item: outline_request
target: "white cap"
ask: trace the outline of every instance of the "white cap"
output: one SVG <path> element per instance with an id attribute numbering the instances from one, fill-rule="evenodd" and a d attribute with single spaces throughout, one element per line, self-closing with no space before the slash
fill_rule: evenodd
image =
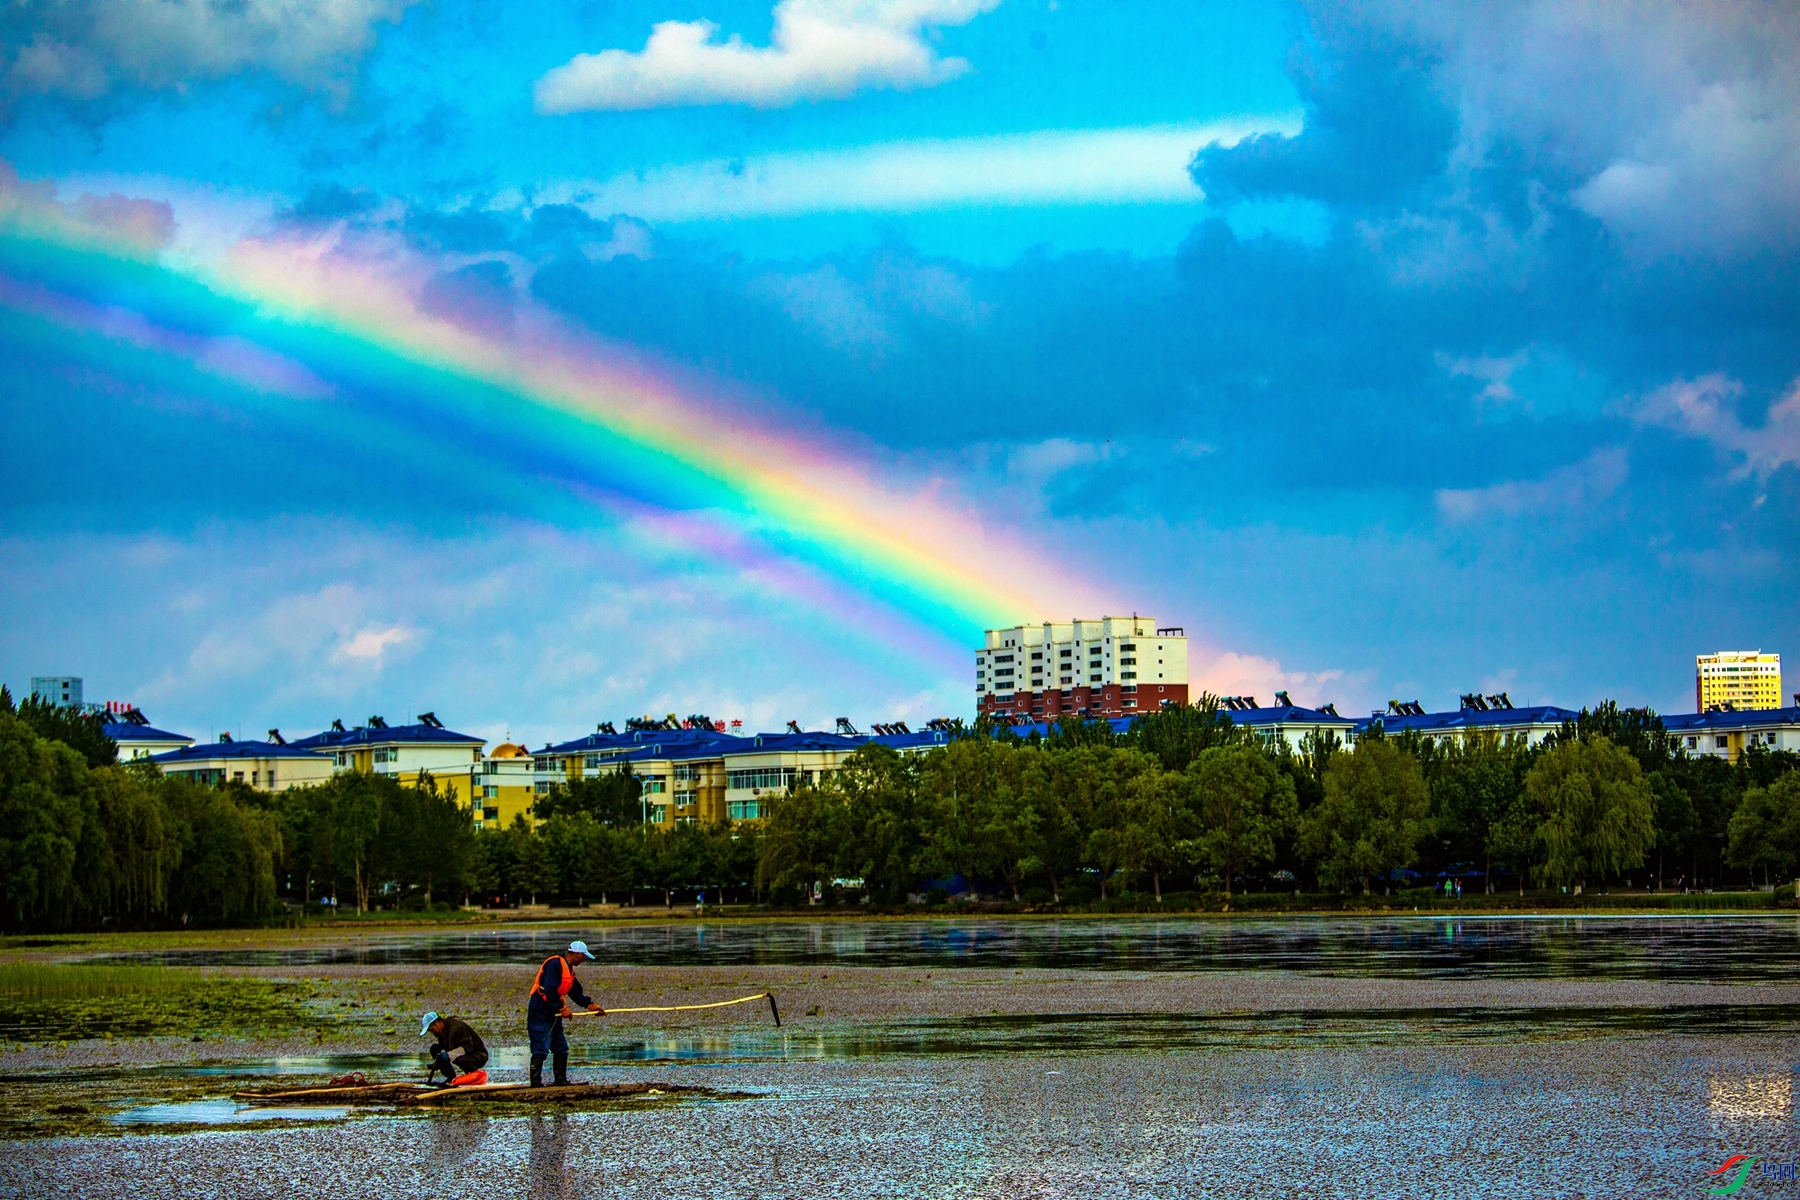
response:
<path id="1" fill-rule="evenodd" d="M 422 1023 L 419 1036 L 424 1037 L 430 1032 L 430 1026 L 439 1019 L 439 1015 L 436 1011 L 425 1012 L 422 1018 Z"/>
<path id="2" fill-rule="evenodd" d="M 592 954 L 588 947 L 584 941 L 577 940 L 572 942 L 569 946 L 567 952 L 580 955 L 589 960 L 596 960 L 596 956 Z"/>

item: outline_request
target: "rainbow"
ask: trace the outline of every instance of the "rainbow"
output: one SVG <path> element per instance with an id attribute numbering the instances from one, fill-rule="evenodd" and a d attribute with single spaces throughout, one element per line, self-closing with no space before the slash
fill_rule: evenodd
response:
<path id="1" fill-rule="evenodd" d="M 214 263 L 179 265 L 135 237 L 86 222 L 54 202 L 28 203 L 0 192 L 0 312 L 9 316 L 5 335 L 131 378 L 152 377 L 167 389 L 225 389 L 234 404 L 274 406 L 280 420 L 357 429 L 424 443 L 453 470 L 479 473 L 512 501 L 573 524 L 606 513 L 636 531 L 742 567 L 757 563 L 787 591 L 833 610 L 850 594 L 891 609 L 943 637 L 966 640 L 981 628 L 1097 612 L 1101 601 L 1069 569 L 984 526 L 975 510 L 937 479 L 883 481 L 866 459 L 826 438 L 772 430 L 720 397 L 643 368 L 531 303 L 497 314 L 432 312 L 420 298 L 436 264 L 393 242 L 345 236 L 243 238 Z"/>

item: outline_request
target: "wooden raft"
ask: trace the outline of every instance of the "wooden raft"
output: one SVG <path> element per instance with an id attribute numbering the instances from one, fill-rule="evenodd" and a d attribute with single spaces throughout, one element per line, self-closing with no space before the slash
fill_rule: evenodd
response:
<path id="1" fill-rule="evenodd" d="M 431 1107 L 484 1102 L 550 1104 L 635 1098 L 658 1094 L 717 1094 L 710 1088 L 657 1082 L 605 1084 L 587 1083 L 531 1088 L 521 1081 L 473 1086 L 432 1088 L 418 1083 L 394 1082 L 343 1087 L 321 1086 L 295 1088 L 242 1090 L 232 1094 L 235 1101 L 262 1106 L 368 1106 Z"/>

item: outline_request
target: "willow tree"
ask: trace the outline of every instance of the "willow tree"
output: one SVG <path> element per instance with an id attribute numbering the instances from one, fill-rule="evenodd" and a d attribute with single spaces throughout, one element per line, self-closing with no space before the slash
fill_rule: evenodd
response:
<path id="1" fill-rule="evenodd" d="M 1544 859 L 1539 871 L 1551 885 L 1580 884 L 1589 876 L 1608 877 L 1642 866 L 1655 841 L 1654 793 L 1635 756 L 1603 735 L 1582 740 L 1562 742 L 1543 754 L 1525 777 L 1524 791 L 1540 818 L 1538 839 Z"/>

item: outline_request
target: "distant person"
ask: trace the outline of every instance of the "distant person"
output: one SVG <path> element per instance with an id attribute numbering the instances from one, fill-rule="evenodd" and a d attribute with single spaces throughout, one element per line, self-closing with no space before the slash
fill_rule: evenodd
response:
<path id="1" fill-rule="evenodd" d="M 578 962 L 595 960 L 585 943 L 579 940 L 571 943 L 567 949 L 546 959 L 539 967 L 528 1001 L 528 1031 L 530 1043 L 530 1087 L 543 1087 L 542 1070 L 546 1057 L 553 1057 L 555 1086 L 568 1085 L 567 1067 L 569 1050 L 561 1019 L 570 1014 L 569 1000 L 581 1005 L 589 1012 L 603 1014 L 604 1010 L 587 996 L 573 970 Z"/>
<path id="2" fill-rule="evenodd" d="M 440 1072 L 449 1086 L 477 1086 L 488 1082 L 484 1068 L 489 1056 L 482 1039 L 466 1022 L 454 1017 L 445 1017 L 433 1011 L 423 1015 L 419 1037 L 430 1035 L 436 1039 L 428 1049 L 433 1064 L 427 1076 L 428 1083 Z"/>

